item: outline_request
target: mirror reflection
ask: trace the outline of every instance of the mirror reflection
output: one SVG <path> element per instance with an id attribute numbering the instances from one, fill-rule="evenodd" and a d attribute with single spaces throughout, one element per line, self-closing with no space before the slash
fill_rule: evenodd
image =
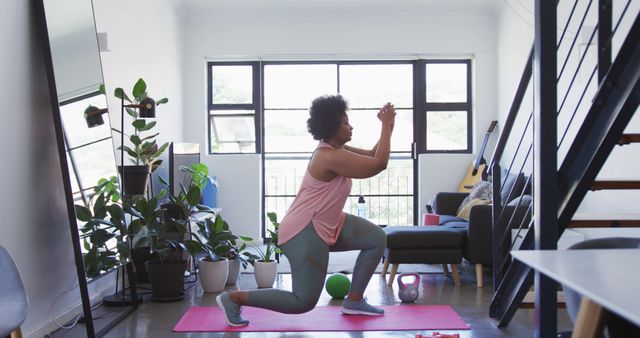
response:
<path id="1" fill-rule="evenodd" d="M 117 173 L 111 129 L 107 107 L 107 100 L 101 89 L 103 82 L 100 55 L 95 26 L 92 4 L 90 0 L 43 0 L 50 45 L 57 94 L 65 146 L 64 151 L 67 159 L 69 179 L 73 196 L 73 203 L 93 211 L 95 192 L 99 182 L 105 179 L 117 186 Z M 80 229 L 80 239 L 85 271 L 89 279 L 96 277 L 118 265 L 118 257 L 115 248 L 116 240 L 111 238 L 99 239 L 90 236 L 98 227 L 89 232 L 82 231 L 85 224 L 79 219 L 70 219 L 73 226 Z"/>

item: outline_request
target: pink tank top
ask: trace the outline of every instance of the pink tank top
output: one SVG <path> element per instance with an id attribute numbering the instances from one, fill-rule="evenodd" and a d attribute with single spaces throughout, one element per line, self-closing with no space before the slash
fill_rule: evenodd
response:
<path id="1" fill-rule="evenodd" d="M 299 233 L 311 222 L 320 238 L 329 246 L 336 242 L 344 224 L 345 215 L 343 211 L 344 206 L 352 185 L 350 177 L 337 176 L 328 182 L 322 181 L 313 177 L 307 168 L 297 195 L 280 224 L 278 232 L 278 244 L 283 244 Z M 316 150 L 320 148 L 334 148 L 325 142 L 320 142 Z"/>

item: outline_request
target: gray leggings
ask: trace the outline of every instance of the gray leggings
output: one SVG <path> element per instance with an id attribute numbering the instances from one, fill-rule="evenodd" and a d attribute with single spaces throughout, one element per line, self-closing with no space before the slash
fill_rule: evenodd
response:
<path id="1" fill-rule="evenodd" d="M 362 218 L 350 214 L 346 214 L 344 227 L 335 244 L 327 246 L 317 234 L 311 223 L 302 231 L 294 237 L 280 246 L 290 263 L 292 279 L 292 292 L 278 289 L 265 289 L 249 291 L 248 306 L 263 308 L 283 313 L 294 314 L 307 312 L 314 308 L 321 294 L 325 281 L 330 251 L 338 251 L 361 250 L 356 261 L 351 283 L 350 293 L 363 294 L 368 283 L 382 257 L 386 244 L 386 235 L 380 227 Z"/>

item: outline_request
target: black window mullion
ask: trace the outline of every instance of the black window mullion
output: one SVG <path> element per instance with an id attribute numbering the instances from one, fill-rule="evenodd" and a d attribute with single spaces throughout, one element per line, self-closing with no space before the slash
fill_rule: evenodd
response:
<path id="1" fill-rule="evenodd" d="M 416 145 L 418 153 L 426 153 L 426 110 L 427 112 L 426 103 L 426 77 L 424 76 L 426 72 L 426 64 L 425 60 L 417 60 L 414 69 L 414 141 Z"/>
<path id="2" fill-rule="evenodd" d="M 467 149 L 469 153 L 473 153 L 473 130 L 472 125 L 473 125 L 472 121 L 473 117 L 472 110 L 472 77 L 471 60 L 466 60 L 465 62 L 467 66 L 467 102 L 468 106 L 467 115 Z"/>
<path id="3" fill-rule="evenodd" d="M 263 85 L 262 67 L 260 66 L 260 62 L 257 61 L 252 63 L 253 68 L 253 80 L 252 82 L 253 86 L 252 90 L 253 98 L 253 108 L 255 115 L 254 119 L 255 127 L 255 145 L 256 153 L 260 154 L 263 153 L 262 145 L 263 145 L 262 135 L 263 135 L 262 111 L 263 107 L 263 95 L 262 91 Z"/>

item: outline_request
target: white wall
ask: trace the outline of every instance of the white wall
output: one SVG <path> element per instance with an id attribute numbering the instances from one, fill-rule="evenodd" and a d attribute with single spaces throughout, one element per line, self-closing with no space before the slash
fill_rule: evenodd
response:
<path id="1" fill-rule="evenodd" d="M 111 122 L 113 127 L 120 129 L 120 101 L 112 96 L 113 90 L 117 87 L 121 87 L 130 95 L 132 87 L 139 78 L 143 78 L 147 84 L 149 96 L 157 100 L 164 97 L 169 98 L 169 103 L 156 108 L 156 117 L 157 125 L 152 131 L 161 133 L 157 138 L 158 144 L 171 141 L 182 142 L 183 138 L 182 65 L 183 33 L 182 20 L 172 1 L 141 0 L 137 1 L 117 0 L 94 0 L 94 6 L 97 32 L 107 32 L 109 51 L 101 53 L 106 90 L 108 94 Z M 168 169 L 167 152 L 164 153 L 164 166 L 157 170 L 153 184 L 156 192 L 161 185 L 157 179 L 158 174 L 168 179 Z M 133 131 L 131 118 L 125 114 L 125 132 Z M 115 142 L 119 144 L 119 134 L 114 134 Z M 119 162 L 119 152 L 115 153 Z"/>
<path id="2" fill-rule="evenodd" d="M 68 308 L 76 307 L 75 313 L 79 313 L 77 307 L 80 303 L 74 259 L 61 172 L 50 106 L 49 95 L 39 32 L 33 2 L 10 0 L 0 2 L 0 101 L 4 105 L 0 112 L 0 132 L 1 156 L 8 161 L 0 169 L 4 192 L 0 197 L 0 213 L 3 217 L 0 227 L 0 245 L 4 246 L 13 257 L 20 271 L 30 301 L 27 319 L 22 328 L 26 337 L 41 337 L 55 328 L 50 319 L 66 312 Z M 108 277 L 90 285 L 91 296 L 98 296 L 112 285 L 114 279 Z M 65 322 L 66 317 L 58 322 Z"/>
<path id="3" fill-rule="evenodd" d="M 414 58 L 418 56 L 439 57 L 472 57 L 474 69 L 474 115 L 475 145 L 481 142 L 490 121 L 497 118 L 496 103 L 496 29 L 492 15 L 467 12 L 453 13 L 395 11 L 394 13 L 343 13 L 314 15 L 307 12 L 269 13 L 258 14 L 240 9 L 203 14 L 198 17 L 190 17 L 186 23 L 184 64 L 185 78 L 185 100 L 184 135 L 187 142 L 201 143 L 203 151 L 207 150 L 206 85 L 206 60 L 256 60 L 331 59 Z M 254 188 L 241 188 L 261 179 L 260 158 L 255 155 L 202 155 L 206 158 L 213 158 L 211 170 L 220 180 L 222 187 L 219 198 L 223 213 L 231 224 L 245 224 L 254 236 L 258 235 L 261 216 L 260 204 L 248 205 L 246 201 L 259 201 L 261 181 L 257 181 Z M 427 175 L 441 182 L 448 182 L 447 186 L 456 187 L 463 175 L 456 176 L 448 173 L 445 162 L 427 161 L 421 156 L 421 177 Z M 437 191 L 426 183 L 421 185 L 420 198 L 420 212 L 424 209 L 424 201 Z M 234 167 L 243 156 L 246 166 L 244 175 L 236 174 Z M 461 162 L 468 163 L 469 155 L 445 155 L 451 158 L 464 158 Z M 238 196 L 227 192 L 239 188 L 249 195 Z M 488 149 L 493 149 L 494 136 Z"/>
<path id="4" fill-rule="evenodd" d="M 501 7 L 499 14 L 499 24 L 497 48 L 498 52 L 498 104 L 501 122 L 505 120 L 533 41 L 533 0 L 518 1 L 508 0 Z M 637 209 L 633 204 L 622 201 L 638 200 L 640 195 L 639 191 L 605 191 L 601 192 L 589 192 L 578 210 L 581 213 L 620 213 L 633 212 Z M 622 147 L 616 147 L 599 174 L 598 179 L 615 179 L 619 180 L 630 179 L 640 179 L 633 169 L 640 164 L 637 145 Z M 578 102 L 580 93 L 585 86 L 595 64 L 595 49 L 593 44 L 589 49 L 581 70 L 575 80 L 575 86 L 581 90 L 570 93 L 558 120 L 559 140 L 573 110 Z M 571 55 L 566 70 L 559 83 L 559 108 L 567 87 L 581 57 L 587 48 L 588 33 L 580 33 L 579 41 Z M 592 82 L 574 120 L 574 125 L 579 127 L 579 122 L 583 120 L 591 100 L 597 89 L 596 81 Z M 529 91 L 523 104 L 526 108 L 522 110 L 514 127 L 513 135 L 522 135 L 526 121 L 524 112 L 529 112 L 532 106 L 532 97 Z M 632 2 L 627 15 L 620 26 L 619 32 L 626 32 L 640 9 L 640 3 Z M 578 29 L 578 23 L 585 11 L 587 2 L 581 2 L 576 11 L 577 15 L 570 26 L 566 38 L 573 38 Z M 560 3 L 558 21 L 559 35 L 569 13 L 571 2 Z M 571 128 L 559 152 L 559 165 L 577 128 Z M 593 5 L 585 22 L 585 29 L 591 30 L 596 22 L 596 6 Z M 640 114 L 636 114 L 625 132 L 640 132 Z M 564 40 L 559 51 L 559 60 L 565 60 L 571 40 Z M 506 148 L 503 159 L 510 159 L 515 148 L 514 143 L 510 143 Z M 613 42 L 614 56 L 621 43 L 621 39 L 624 34 L 617 35 Z M 622 10 L 619 2 L 614 2 L 614 21 Z M 559 73 L 563 65 L 560 61 L 557 68 Z"/>

